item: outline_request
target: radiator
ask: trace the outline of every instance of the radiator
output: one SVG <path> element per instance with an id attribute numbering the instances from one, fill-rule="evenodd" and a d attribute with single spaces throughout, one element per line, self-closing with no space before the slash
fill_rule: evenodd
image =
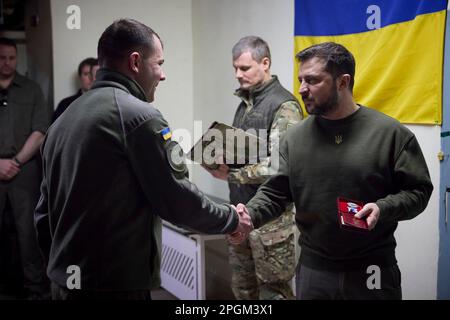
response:
<path id="1" fill-rule="evenodd" d="M 196 300 L 201 298 L 199 294 L 201 290 L 199 287 L 201 279 L 198 278 L 199 271 L 198 258 L 199 256 L 197 242 L 185 235 L 163 225 L 162 240 L 162 250 L 161 275 L 162 287 L 178 298 L 184 300 Z"/>

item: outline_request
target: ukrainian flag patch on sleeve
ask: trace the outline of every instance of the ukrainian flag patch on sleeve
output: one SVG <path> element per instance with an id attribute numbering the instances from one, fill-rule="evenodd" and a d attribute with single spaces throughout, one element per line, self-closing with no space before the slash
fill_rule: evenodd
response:
<path id="1" fill-rule="evenodd" d="M 167 140 L 171 138 L 172 137 L 172 133 L 169 127 L 164 128 L 161 132 L 161 134 L 164 140 Z"/>

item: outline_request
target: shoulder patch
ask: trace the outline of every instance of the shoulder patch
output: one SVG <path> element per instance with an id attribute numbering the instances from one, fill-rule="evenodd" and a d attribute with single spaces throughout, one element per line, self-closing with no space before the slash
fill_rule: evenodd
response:
<path id="1" fill-rule="evenodd" d="M 180 179 L 184 178 L 188 172 L 186 165 L 186 160 L 185 155 L 180 145 L 176 142 L 172 140 L 165 145 L 167 159 L 168 163 L 176 177 Z"/>
<path id="2" fill-rule="evenodd" d="M 172 137 L 172 133 L 169 127 L 164 128 L 161 132 L 161 134 L 163 138 L 165 141 L 171 138 Z"/>

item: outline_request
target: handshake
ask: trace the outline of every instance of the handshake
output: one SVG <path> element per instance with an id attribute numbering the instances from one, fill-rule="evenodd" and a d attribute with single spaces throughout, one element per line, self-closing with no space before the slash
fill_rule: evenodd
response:
<path id="1" fill-rule="evenodd" d="M 250 232 L 254 229 L 253 224 L 248 210 L 244 205 L 240 203 L 236 207 L 232 205 L 232 206 L 237 212 L 239 216 L 239 223 L 235 231 L 231 233 L 227 236 L 229 242 L 234 245 L 242 243 L 248 236 Z"/>

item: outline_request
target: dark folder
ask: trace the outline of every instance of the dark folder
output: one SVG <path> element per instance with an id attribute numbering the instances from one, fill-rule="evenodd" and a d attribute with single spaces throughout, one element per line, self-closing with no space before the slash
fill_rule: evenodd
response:
<path id="1" fill-rule="evenodd" d="M 201 164 L 210 169 L 216 169 L 222 163 L 227 165 L 231 168 L 239 168 L 249 164 L 253 164 L 259 162 L 259 155 L 263 156 L 267 156 L 267 141 L 260 138 L 256 135 L 247 132 L 241 129 L 230 126 L 223 123 L 213 122 L 209 128 L 195 144 L 187 154 L 187 158 L 193 161 Z"/>

